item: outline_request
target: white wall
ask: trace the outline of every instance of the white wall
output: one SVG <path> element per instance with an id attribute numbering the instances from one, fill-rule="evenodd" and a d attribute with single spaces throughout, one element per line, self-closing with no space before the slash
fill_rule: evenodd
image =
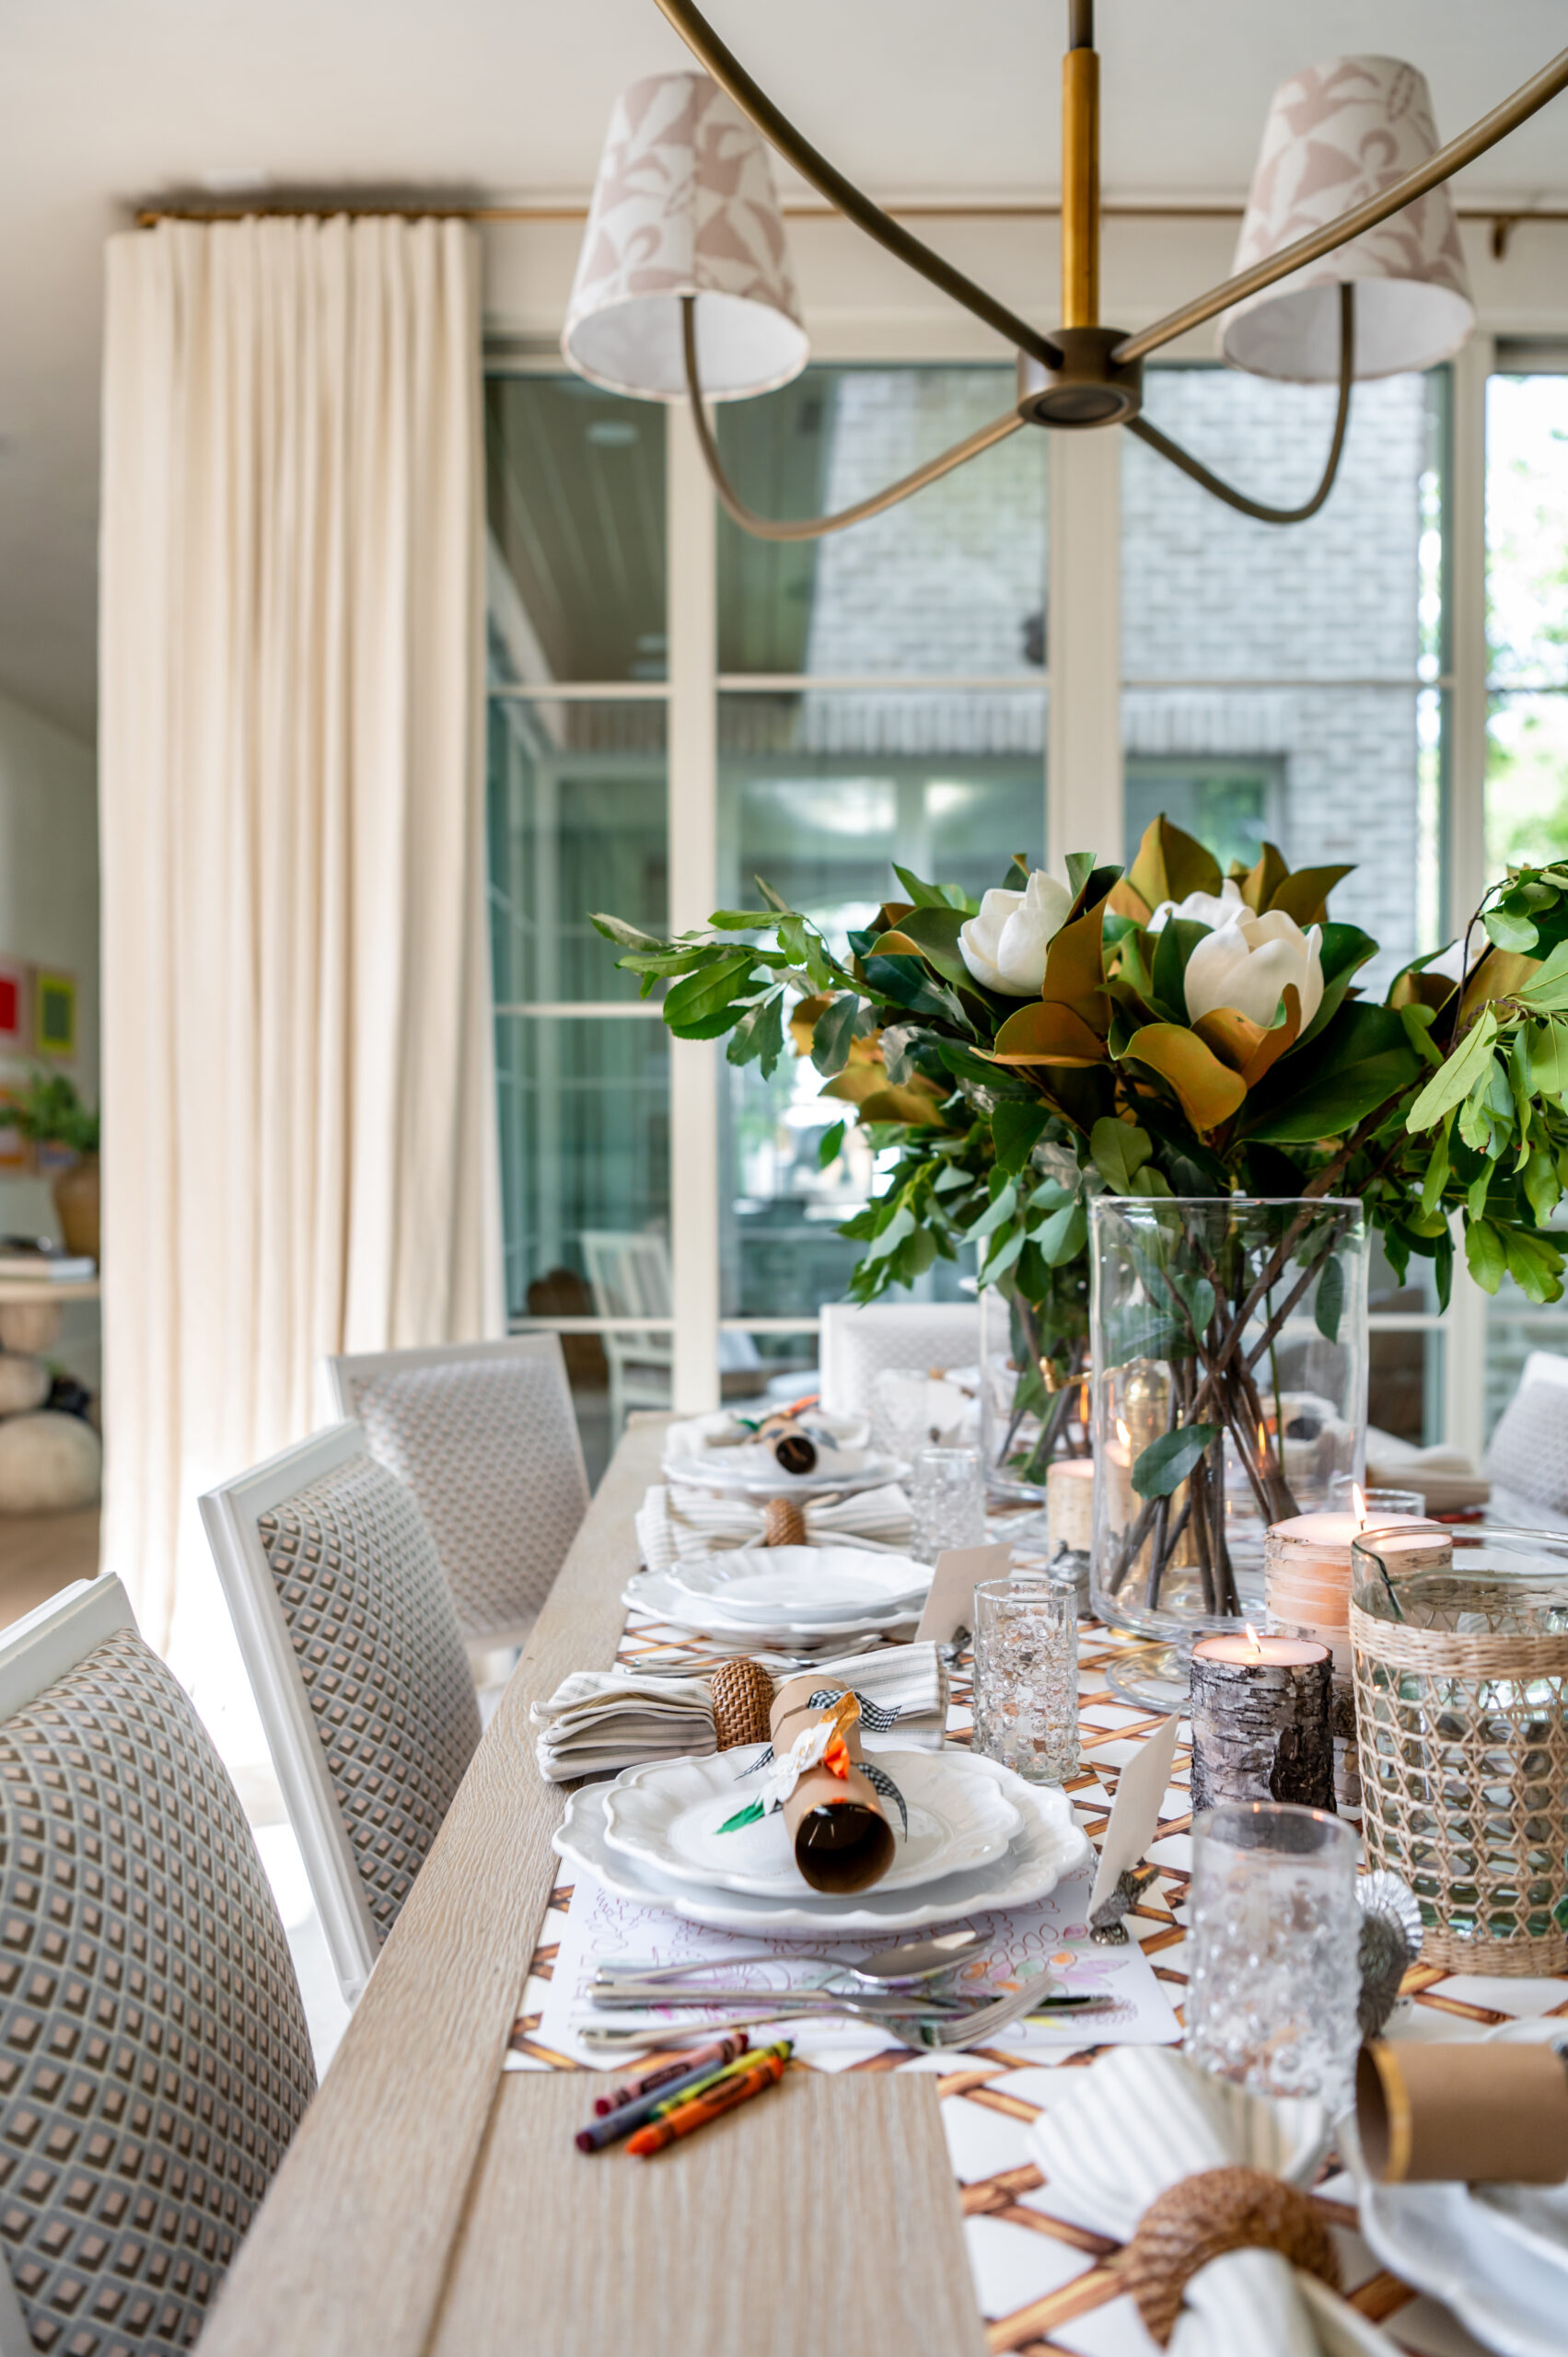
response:
<path id="1" fill-rule="evenodd" d="M 99 877 L 95 750 L 4 696 L 0 697 L 0 954 L 73 972 L 77 983 L 78 1055 L 67 1071 L 89 1104 L 99 1100 Z M 0 1172 L 0 1233 L 59 1233 L 47 1180 Z M 96 1310 L 91 1304 L 68 1308 L 61 1342 L 50 1354 L 97 1387 Z M 29 1063 L 0 1059 L 0 1082 L 26 1077 Z"/>

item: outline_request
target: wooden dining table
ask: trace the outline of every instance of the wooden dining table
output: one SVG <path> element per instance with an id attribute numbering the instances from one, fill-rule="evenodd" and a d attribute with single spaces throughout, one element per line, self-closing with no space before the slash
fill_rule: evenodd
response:
<path id="1" fill-rule="evenodd" d="M 592 2107 L 578 2072 L 503 2071 L 509 2038 L 556 1874 L 551 1841 L 565 1802 L 536 1765 L 528 1710 L 573 1670 L 610 1666 L 625 1617 L 621 1592 L 637 1563 L 633 1515 L 657 1473 L 663 1418 L 638 1422 L 622 1440 L 312 2105 L 247 2236 L 202 2337 L 202 2357 L 979 2357 L 984 2346 L 934 2077 L 928 2073 L 789 2073 L 777 2090 L 647 2163 L 576 2152 L 573 2136 Z"/>
<path id="2" fill-rule="evenodd" d="M 1048 2053 L 1013 2033 L 982 2049 L 936 2056 L 885 2049 L 842 2068 L 793 2067 L 778 2088 L 649 2162 L 576 2153 L 572 2133 L 590 2114 L 593 2079 L 541 2035 L 559 1941 L 571 1923 L 572 1875 L 550 1848 L 565 1800 L 538 1771 L 528 1710 L 570 1673 L 680 1642 L 679 1632 L 628 1621 L 621 1592 L 638 1560 L 633 1517 L 657 1475 L 663 1417 L 633 1420 L 319 2090 L 233 2266 L 202 2338 L 202 2357 L 352 2352 L 385 2357 L 1077 2357 L 1083 2351 L 1150 2350 L 1128 2299 L 1116 2240 L 1095 2231 L 1036 2164 L 1028 2131 L 1066 2070 L 1093 2061 L 1093 2031 Z M 1108 1683 L 1125 1638 L 1089 1621 L 1079 1643 L 1079 1771 L 1066 1784 L 1091 1842 L 1102 1837 L 1121 1771 L 1162 1721 Z M 1355 2186 L 1343 2171 L 1313 2189 L 1336 2239 L 1347 2297 L 1411 2357 L 1484 2357 L 1447 2310 L 1383 2267 L 1356 2233 Z M 1180 1743 L 1149 1859 L 1159 1871 L 1127 1922 L 1178 2022 L 1186 1986 L 1190 1751 Z M 1407 2036 L 1477 2038 L 1521 2016 L 1568 2015 L 1568 1980 L 1478 1978 L 1421 1963 L 1406 1976 Z M 956 1676 L 953 1734 L 964 1738 L 968 1678 Z"/>

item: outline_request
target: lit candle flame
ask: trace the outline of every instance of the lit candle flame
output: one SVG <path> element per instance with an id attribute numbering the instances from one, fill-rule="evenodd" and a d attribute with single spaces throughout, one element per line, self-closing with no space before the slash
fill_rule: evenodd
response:
<path id="1" fill-rule="evenodd" d="M 1244 1622 L 1247 1638 L 1254 1656 L 1260 1659 L 1261 1655 L 1261 1647 L 1259 1636 L 1249 1622 Z"/>
<path id="2" fill-rule="evenodd" d="M 1260 1460 L 1266 1459 L 1268 1453 L 1268 1434 L 1266 1423 L 1260 1420 L 1258 1428 L 1258 1446 Z"/>
<path id="3" fill-rule="evenodd" d="M 1358 1528 L 1365 1528 L 1367 1521 L 1367 1512 L 1365 1497 L 1360 1487 L 1353 1482 L 1351 1486 L 1353 1507 Z"/>
<path id="4" fill-rule="evenodd" d="M 1124 1448 L 1130 1446 L 1130 1433 L 1129 1428 L 1124 1420 L 1118 1417 L 1116 1425 L 1118 1439 Z"/>

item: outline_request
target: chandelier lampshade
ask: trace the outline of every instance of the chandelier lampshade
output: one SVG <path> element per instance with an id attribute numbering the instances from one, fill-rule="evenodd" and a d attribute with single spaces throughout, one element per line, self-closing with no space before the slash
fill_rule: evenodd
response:
<path id="1" fill-rule="evenodd" d="M 563 355 L 576 371 L 608 389 L 638 398 L 677 401 L 687 396 L 682 323 L 682 298 L 692 298 L 703 391 L 716 401 L 750 397 L 789 382 L 809 357 L 766 147 L 733 101 L 705 74 L 678 73 L 647 77 L 628 87 L 615 104 L 602 156 L 562 341 Z"/>
<path id="2" fill-rule="evenodd" d="M 1222 315 L 1219 346 L 1227 364 L 1261 376 L 1297 382 L 1334 382 L 1340 367 L 1340 287 L 1354 284 L 1354 376 L 1365 379 L 1428 367 L 1456 352 L 1474 327 L 1474 308 L 1449 189 L 1443 183 L 1332 251 L 1236 304 Z M 1348 57 L 1296 74 L 1273 97 L 1233 269 L 1237 275 L 1388 188 L 1431 157 L 1439 145 L 1426 78 L 1404 61 L 1375 55 Z"/>

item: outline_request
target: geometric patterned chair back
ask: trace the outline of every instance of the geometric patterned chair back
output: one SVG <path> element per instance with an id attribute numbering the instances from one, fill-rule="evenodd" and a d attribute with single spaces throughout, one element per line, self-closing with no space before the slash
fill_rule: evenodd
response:
<path id="1" fill-rule="evenodd" d="M 1538 1351 L 1527 1355 L 1517 1389 L 1493 1432 L 1487 1456 L 1487 1471 L 1493 1486 L 1488 1514 L 1493 1524 L 1568 1529 L 1568 1358 Z"/>
<path id="2" fill-rule="evenodd" d="M 326 1360 L 323 1365 L 338 1413 L 361 1423 L 370 1453 L 412 1492 L 434 1539 L 465 1641 L 479 1647 L 520 1642 L 530 1629 L 578 1530 L 588 1502 L 588 1485 L 559 1337 L 536 1334 L 488 1344 L 462 1344 Z"/>
<path id="3" fill-rule="evenodd" d="M 316 2086 L 306 2019 L 278 1909 L 231 1782 L 181 1688 L 141 1638 L 121 1582 L 108 1576 L 75 1585 L 0 1635 L 0 2293 L 15 2293 L 26 2328 L 0 2315 L 0 2348 L 47 2349 L 65 2357 L 122 2357 L 189 2347 Z"/>
<path id="4" fill-rule="evenodd" d="M 202 1510 L 288 1808 L 345 1996 L 356 1998 L 434 1841 L 481 1736 L 471 1673 L 433 1539 L 409 1491 L 367 1452 L 360 1428 L 345 1422 L 304 1443 L 203 1498 Z"/>
<path id="5" fill-rule="evenodd" d="M 876 1375 L 888 1370 L 946 1370 L 977 1365 L 980 1354 L 980 1311 L 977 1304 L 829 1304 L 822 1306 L 819 1336 L 820 1405 L 830 1413 L 863 1416 L 871 1411 Z"/>

